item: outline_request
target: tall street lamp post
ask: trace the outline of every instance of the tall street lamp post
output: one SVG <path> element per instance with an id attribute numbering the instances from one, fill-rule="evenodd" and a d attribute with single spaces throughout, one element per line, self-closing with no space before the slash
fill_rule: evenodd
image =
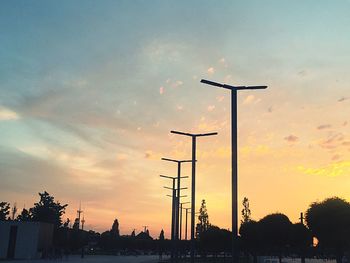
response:
<path id="1" fill-rule="evenodd" d="M 180 232 L 179 239 L 182 240 L 182 215 L 183 205 L 186 204 L 191 203 L 189 202 L 184 202 L 180 203 Z"/>
<path id="2" fill-rule="evenodd" d="M 202 79 L 200 82 L 205 84 L 226 89 L 231 90 L 231 145 L 232 179 L 232 258 L 233 262 L 238 263 L 239 251 L 235 243 L 236 243 L 238 232 L 238 209 L 237 198 L 238 194 L 237 179 L 238 170 L 237 159 L 237 101 L 237 91 L 241 90 L 245 90 L 266 89 L 268 86 L 233 86 Z"/>
<path id="3" fill-rule="evenodd" d="M 192 138 L 192 171 L 191 180 L 192 178 L 191 187 L 191 263 L 194 263 L 195 257 L 195 181 L 196 161 L 196 141 L 197 137 L 201 137 L 208 136 L 217 135 L 217 132 L 208 133 L 202 134 L 195 134 L 187 133 L 176 131 L 171 131 L 171 133 L 181 135 L 188 136 Z"/>
<path id="4" fill-rule="evenodd" d="M 175 239 L 178 240 L 179 238 L 179 226 L 180 204 L 180 198 L 181 192 L 180 194 L 181 186 L 180 178 L 181 176 L 181 164 L 184 163 L 193 161 L 191 160 L 178 160 L 166 158 L 161 158 L 161 160 L 178 163 L 177 164 L 177 179 L 178 177 L 177 184 L 177 190 L 178 188 L 176 199 L 176 208 L 175 229 Z"/>
<path id="5" fill-rule="evenodd" d="M 172 207 L 171 226 L 171 240 L 173 245 L 171 246 L 173 247 L 172 252 L 172 259 L 174 258 L 174 254 L 176 249 L 175 238 L 175 221 L 176 213 L 175 215 L 176 209 L 176 195 L 175 180 L 178 179 L 177 177 L 173 177 L 162 175 L 159 176 L 166 179 L 171 179 L 172 181 L 172 188 L 166 187 L 164 188 L 171 189 L 172 191 L 172 196 L 171 194 L 172 200 Z M 188 178 L 188 176 L 183 176 L 179 178 L 181 181 L 182 178 Z"/>

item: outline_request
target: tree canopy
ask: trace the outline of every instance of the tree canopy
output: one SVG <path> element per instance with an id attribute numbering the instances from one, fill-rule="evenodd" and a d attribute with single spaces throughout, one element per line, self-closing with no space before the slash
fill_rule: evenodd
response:
<path id="1" fill-rule="evenodd" d="M 62 205 L 58 202 L 55 202 L 54 197 L 45 191 L 43 193 L 39 193 L 40 198 L 39 202 L 34 204 L 34 207 L 29 209 L 30 215 L 31 213 L 31 218 L 33 221 L 37 221 L 51 223 L 57 228 L 61 226 L 62 224 L 62 216 L 65 212 L 65 207 L 66 209 L 67 205 L 68 204 Z"/>
<path id="2" fill-rule="evenodd" d="M 332 197 L 320 202 L 315 202 L 311 204 L 306 214 L 306 222 L 312 233 L 318 240 L 319 242 L 318 246 L 322 248 L 328 248 L 334 251 L 337 255 L 337 261 L 341 260 L 341 257 L 345 248 L 347 248 L 350 244 L 349 235 L 350 237 L 350 203 L 338 197 Z"/>
<path id="3" fill-rule="evenodd" d="M 243 208 L 241 212 L 242 216 L 242 218 L 241 223 L 245 223 L 251 220 L 251 211 L 249 207 L 249 201 L 247 197 L 244 197 L 243 201 L 242 202 Z"/>
<path id="4" fill-rule="evenodd" d="M 10 204 L 6 202 L 0 202 L 0 221 L 2 221 L 7 220 L 10 213 Z"/>
<path id="5" fill-rule="evenodd" d="M 210 226 L 209 222 L 209 218 L 206 206 L 206 203 L 204 199 L 203 198 L 201 205 L 198 218 L 199 222 L 196 227 L 196 234 L 197 238 L 200 238 L 201 234 L 206 231 L 209 227 Z"/>

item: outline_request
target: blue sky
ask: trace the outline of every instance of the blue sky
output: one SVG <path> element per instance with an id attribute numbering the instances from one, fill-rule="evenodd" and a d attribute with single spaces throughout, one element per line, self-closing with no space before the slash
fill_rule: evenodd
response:
<path id="1" fill-rule="evenodd" d="M 260 84 L 269 85 L 269 90 L 243 93 L 239 95 L 240 166 L 242 177 L 240 184 L 240 197 L 247 196 L 255 203 L 256 217 L 281 209 L 293 219 L 312 201 L 338 192 L 343 198 L 350 198 L 349 190 L 338 190 L 349 171 L 349 105 L 350 27 L 350 1 L 269 1 L 2 1 L 0 11 L 0 186 L 3 200 L 28 206 L 35 201 L 37 192 L 47 190 L 71 206 L 67 216 L 73 217 L 80 199 L 84 204 L 90 226 L 99 230 L 109 227 L 115 217 L 121 218 L 123 231 L 131 231 L 136 225 L 153 225 L 155 232 L 167 225 L 160 211 L 169 208 L 157 174 L 174 172 L 172 167 L 159 161 L 160 156 L 189 158 L 188 141 L 168 135 L 171 129 L 202 131 L 219 130 L 219 137 L 199 145 L 199 154 L 204 160 L 198 167 L 204 178 L 198 185 L 198 200 L 206 198 L 214 222 L 223 227 L 229 227 L 229 117 L 229 96 L 223 91 L 201 85 L 198 80 L 205 78 L 239 85 Z M 273 202 L 273 195 L 282 194 L 275 189 L 304 183 L 308 190 L 316 182 L 321 186 L 328 186 L 327 192 L 320 194 L 316 188 L 292 204 L 295 197 L 292 193 L 283 195 L 278 202 Z M 256 177 L 263 170 L 270 175 Z M 259 182 L 262 187 L 252 186 L 252 182 Z"/>

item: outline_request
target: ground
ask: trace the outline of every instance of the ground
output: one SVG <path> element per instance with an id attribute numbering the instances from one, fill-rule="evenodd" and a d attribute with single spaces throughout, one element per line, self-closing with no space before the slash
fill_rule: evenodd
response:
<path id="1" fill-rule="evenodd" d="M 80 256 L 71 256 L 67 259 L 51 260 L 17 260 L 5 261 L 1 261 L 1 263 L 47 263 L 60 262 L 65 263 L 63 262 L 76 263 L 158 263 L 159 261 L 159 257 L 157 256 L 87 256 L 81 260 Z"/>

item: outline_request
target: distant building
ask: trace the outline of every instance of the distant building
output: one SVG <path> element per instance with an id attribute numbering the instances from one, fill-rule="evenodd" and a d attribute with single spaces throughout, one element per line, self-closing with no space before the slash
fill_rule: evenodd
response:
<path id="1" fill-rule="evenodd" d="M 0 259 L 33 259 L 40 258 L 51 250 L 53 246 L 53 225 L 48 223 L 36 222 L 5 221 L 0 221 Z"/>

